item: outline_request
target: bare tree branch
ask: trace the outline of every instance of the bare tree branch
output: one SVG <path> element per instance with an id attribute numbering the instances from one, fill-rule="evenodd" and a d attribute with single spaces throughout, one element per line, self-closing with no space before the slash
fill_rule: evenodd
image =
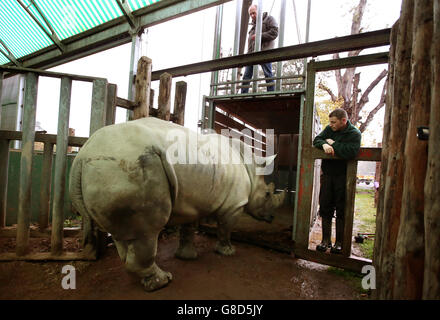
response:
<path id="1" fill-rule="evenodd" d="M 337 101 L 337 97 L 334 94 L 331 89 L 326 86 L 320 81 L 318 85 L 318 89 L 319 88 L 322 90 L 326 91 L 330 96 L 332 101 L 335 102 Z"/>
<path id="2" fill-rule="evenodd" d="M 363 133 L 369 124 L 373 119 L 376 113 L 385 105 L 387 92 L 388 78 L 384 83 L 384 85 L 382 91 L 380 102 L 378 104 L 368 115 L 366 120 L 360 125 L 359 130 Z"/>
<path id="3" fill-rule="evenodd" d="M 388 72 L 385 68 L 369 86 L 366 90 L 361 97 L 361 98 L 358 103 L 359 109 L 362 109 L 365 104 L 369 101 L 369 98 L 368 97 L 371 92 L 383 78 L 387 76 Z"/>

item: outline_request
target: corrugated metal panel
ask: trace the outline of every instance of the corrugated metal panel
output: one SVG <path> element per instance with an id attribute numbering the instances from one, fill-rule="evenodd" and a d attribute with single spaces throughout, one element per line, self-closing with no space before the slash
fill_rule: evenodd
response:
<path id="1" fill-rule="evenodd" d="M 19 1 L 32 13 L 49 34 L 51 34 L 49 27 L 44 20 L 46 19 L 54 31 L 56 35 L 61 41 L 91 29 L 123 15 L 123 14 L 115 0 L 0 0 L 0 37 L 8 47 L 15 58 L 19 58 L 49 46 L 53 45 L 53 42 L 20 4 Z M 160 1 L 161 0 L 126 0 L 131 10 L 134 11 Z M 9 62 L 7 58 L 0 54 L 0 65 Z M 44 17 L 40 15 L 39 10 Z"/>

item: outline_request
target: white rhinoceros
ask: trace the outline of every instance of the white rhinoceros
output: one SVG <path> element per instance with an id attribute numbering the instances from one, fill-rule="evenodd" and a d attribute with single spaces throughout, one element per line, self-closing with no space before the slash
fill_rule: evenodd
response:
<path id="1" fill-rule="evenodd" d="M 172 279 L 171 274 L 160 269 L 155 262 L 159 232 L 166 226 L 182 225 L 180 232 L 180 244 L 175 256 L 184 259 L 195 259 L 197 255 L 193 242 L 195 228 L 193 224 L 203 217 L 214 216 L 218 223 L 218 239 L 216 251 L 224 255 L 231 255 L 235 252 L 230 240 L 231 230 L 240 214 L 244 211 L 257 219 L 271 221 L 274 209 L 282 204 L 285 193 L 274 194 L 274 184 L 266 185 L 263 176 L 256 174 L 256 157 L 251 155 L 252 161 L 244 161 L 244 149 L 248 148 L 241 142 L 239 148 L 226 137 L 216 134 L 200 135 L 184 127 L 151 117 L 105 127 L 95 132 L 81 149 L 73 163 L 70 175 L 70 198 L 75 209 L 88 221 L 93 220 L 101 230 L 111 233 L 119 254 L 128 271 L 138 273 L 146 291 L 150 291 L 163 287 Z M 238 157 L 240 161 L 221 161 L 213 156 L 220 147 Z M 191 163 L 176 163 L 171 158 L 179 150 L 181 158 Z M 204 156 L 203 164 L 200 160 L 194 162 L 195 155 Z M 202 137 L 206 143 L 193 143 Z M 179 143 L 174 137 L 186 138 Z"/>

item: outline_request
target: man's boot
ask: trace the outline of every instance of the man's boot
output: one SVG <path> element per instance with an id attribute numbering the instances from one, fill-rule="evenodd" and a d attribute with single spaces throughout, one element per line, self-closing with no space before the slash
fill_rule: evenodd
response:
<path id="1" fill-rule="evenodd" d="M 316 248 L 317 251 L 325 252 L 327 249 L 331 247 L 331 229 L 332 217 L 322 217 L 322 240 L 321 242 Z"/>
<path id="2" fill-rule="evenodd" d="M 344 235 L 344 218 L 342 218 L 336 217 L 336 240 L 334 245 L 331 249 L 331 253 L 337 254 L 341 254 L 342 252 L 342 246 Z"/>

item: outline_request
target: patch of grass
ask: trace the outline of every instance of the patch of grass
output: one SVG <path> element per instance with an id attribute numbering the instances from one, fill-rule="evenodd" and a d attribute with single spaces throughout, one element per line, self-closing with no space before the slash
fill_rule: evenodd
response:
<path id="1" fill-rule="evenodd" d="M 375 233 L 376 223 L 376 209 L 374 206 L 374 197 L 375 193 L 374 190 L 368 189 L 359 189 L 359 187 L 356 191 L 355 204 L 355 215 L 354 219 L 359 222 L 359 232 L 364 233 Z M 358 244 L 365 258 L 372 259 L 373 257 L 374 240 L 371 238 L 364 240 L 364 243 Z"/>

